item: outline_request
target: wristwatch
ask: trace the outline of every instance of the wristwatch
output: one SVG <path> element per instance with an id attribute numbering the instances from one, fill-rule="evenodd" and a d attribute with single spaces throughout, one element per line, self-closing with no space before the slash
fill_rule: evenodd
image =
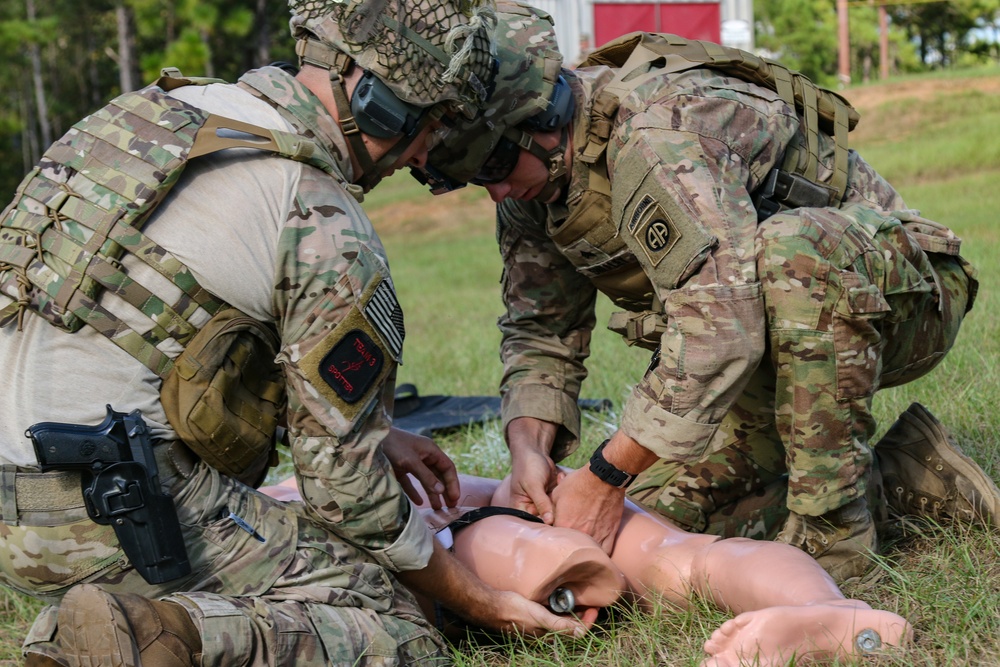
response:
<path id="1" fill-rule="evenodd" d="M 605 440 L 595 451 L 590 459 L 589 467 L 591 472 L 601 480 L 617 488 L 627 488 L 638 475 L 628 473 L 619 469 L 607 461 L 603 455 L 603 451 L 610 440 Z"/>

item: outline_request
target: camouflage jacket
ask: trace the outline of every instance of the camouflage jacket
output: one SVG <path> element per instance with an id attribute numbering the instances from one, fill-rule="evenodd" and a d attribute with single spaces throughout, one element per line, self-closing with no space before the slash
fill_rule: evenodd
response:
<path id="1" fill-rule="evenodd" d="M 611 223 L 627 244 L 627 260 L 638 262 L 649 281 L 651 293 L 636 297 L 662 303 L 665 325 L 658 364 L 639 381 L 625 403 L 621 429 L 660 457 L 686 461 L 703 454 L 717 427 L 763 356 L 766 338 L 764 311 L 755 257 L 754 239 L 758 223 L 750 195 L 772 168 L 780 164 L 785 148 L 800 129 L 797 113 L 769 89 L 703 68 L 652 78 L 622 100 L 607 149 L 607 170 L 611 185 Z M 562 425 L 552 453 L 557 461 L 573 450 L 579 438 L 579 415 L 575 400 L 585 375 L 596 293 L 589 276 L 610 259 L 584 241 L 559 247 L 551 237 L 580 200 L 581 176 L 588 168 L 578 158 L 586 136 L 588 103 L 615 74 L 604 66 L 578 69 L 571 84 L 578 101 L 573 130 L 574 164 L 565 202 L 551 205 L 509 200 L 498 206 L 498 238 L 505 267 L 502 285 L 507 312 L 501 317 L 504 421 L 527 415 Z M 905 208 L 899 195 L 856 154 L 851 151 L 846 201 L 863 201 L 883 211 Z M 832 174 L 834 142 L 821 134 L 819 179 L 827 182 Z M 650 219 L 669 221 L 657 239 L 650 239 Z"/>
<path id="2" fill-rule="evenodd" d="M 380 446 L 390 427 L 384 395 L 390 396 L 403 338 L 402 317 L 389 276 L 384 248 L 357 200 L 339 180 L 315 167 L 250 149 L 231 149 L 193 160 L 164 203 L 157 208 L 143 231 L 191 268 L 204 288 L 251 316 L 275 324 L 282 340 L 278 359 L 287 380 L 288 420 L 293 461 L 310 514 L 343 538 L 363 548 L 390 570 L 423 568 L 431 554 L 432 538 L 394 477 Z M 159 404 L 159 377 L 88 326 L 70 335 L 29 314 L 21 334 L 8 327 L 0 337 L 0 364 L 14 370 L 11 389 L 0 403 L 0 461 L 31 466 L 33 455 L 23 436 L 24 428 L 39 420 L 98 423 L 108 402 L 120 411 L 141 409 L 158 441 L 176 438 Z M 277 67 L 250 71 L 235 85 L 186 86 L 170 92 L 187 103 L 225 117 L 306 135 L 329 150 L 345 183 L 354 180 L 346 143 L 335 120 L 309 90 Z M 101 295 L 113 309 L 112 294 Z"/>

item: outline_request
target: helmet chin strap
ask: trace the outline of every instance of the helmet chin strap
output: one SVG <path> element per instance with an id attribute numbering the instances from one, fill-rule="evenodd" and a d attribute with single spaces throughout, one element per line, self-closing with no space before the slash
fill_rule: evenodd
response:
<path id="1" fill-rule="evenodd" d="M 338 123 L 360 168 L 360 172 L 353 181 L 361 186 L 367 192 L 381 179 L 377 177 L 369 184 L 370 174 L 376 174 L 375 163 L 370 154 L 354 117 L 346 90 L 343 74 L 353 66 L 353 59 L 346 54 L 330 47 L 316 39 L 302 38 L 297 41 L 296 50 L 300 65 L 308 64 L 327 70 L 338 117 Z"/>
<path id="2" fill-rule="evenodd" d="M 439 105 L 424 111 L 412 129 L 407 134 L 400 134 L 395 144 L 377 160 L 373 159 L 354 118 L 342 76 L 330 68 L 330 77 L 334 98 L 337 106 L 340 126 L 360 167 L 360 172 L 353 181 L 362 187 L 365 192 L 369 191 L 381 181 L 384 173 L 388 172 L 427 126 L 444 116 L 444 108 Z"/>
<path id="3" fill-rule="evenodd" d="M 338 113 L 338 122 L 351 150 L 359 165 L 360 173 L 355 175 L 354 182 L 362 186 L 365 193 L 372 188 L 382 179 L 354 118 L 341 73 L 331 68 L 329 71 L 331 87 Z"/>
<path id="4" fill-rule="evenodd" d="M 350 57 L 315 40 L 302 38 L 297 44 L 296 48 L 300 61 L 323 68 L 328 71 L 331 88 L 337 111 L 339 125 L 359 166 L 359 174 L 355 175 L 354 182 L 362 187 L 365 192 L 369 191 L 382 180 L 382 173 L 388 171 L 425 127 L 443 115 L 443 108 L 437 107 L 432 111 L 424 113 L 409 133 L 401 136 L 388 152 L 377 160 L 373 159 L 354 117 L 344 80 L 343 73 L 349 71 L 353 61 Z"/>
<path id="5" fill-rule="evenodd" d="M 523 130 L 514 130 L 515 136 L 507 136 L 521 148 L 527 151 L 540 160 L 548 169 L 548 182 L 534 199 L 547 202 L 553 199 L 569 183 L 569 169 L 565 160 L 565 155 L 569 134 L 569 124 L 562 126 L 559 143 L 551 150 L 544 149 L 533 137 L 530 133 Z"/>

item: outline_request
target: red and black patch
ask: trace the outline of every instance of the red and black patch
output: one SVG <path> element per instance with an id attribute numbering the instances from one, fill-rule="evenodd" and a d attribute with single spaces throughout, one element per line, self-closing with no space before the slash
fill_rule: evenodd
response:
<path id="1" fill-rule="evenodd" d="M 352 404 L 361 399 L 379 376 L 384 363 L 384 352 L 367 334 L 359 329 L 349 331 L 322 359 L 318 370 L 321 378 L 348 404 Z"/>

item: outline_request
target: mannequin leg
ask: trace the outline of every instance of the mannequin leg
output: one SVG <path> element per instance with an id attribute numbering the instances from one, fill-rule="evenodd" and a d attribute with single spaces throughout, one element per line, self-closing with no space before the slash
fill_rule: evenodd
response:
<path id="1" fill-rule="evenodd" d="M 454 550 L 458 558 L 482 579 L 496 588 L 514 591 L 545 605 L 552 591 L 561 588 L 573 591 L 577 612 L 585 619 L 596 617 L 597 608 L 613 604 L 627 589 L 644 609 L 653 610 L 654 596 L 684 607 L 694 592 L 702 595 L 722 609 L 738 614 L 714 632 L 704 647 L 709 656 L 704 667 L 738 667 L 742 664 L 785 665 L 791 658 L 824 659 L 861 654 L 865 645 L 857 640 L 877 640 L 883 646 L 903 646 L 912 636 L 912 629 L 904 618 L 887 611 L 874 610 L 863 601 L 846 599 L 833 580 L 818 563 L 802 551 L 782 543 L 688 533 L 628 501 L 610 559 L 595 541 L 583 533 L 498 514 L 472 524 L 455 534 Z M 478 505 L 503 505 L 507 485 L 495 480 L 462 476 L 463 503 L 478 500 Z M 429 617 L 434 618 L 435 608 L 421 601 Z"/>
<path id="2" fill-rule="evenodd" d="M 624 514 L 611 559 L 621 569 L 643 608 L 651 608 L 651 593 L 677 605 L 685 605 L 691 592 L 697 592 L 721 608 L 739 614 L 715 631 L 703 647 L 711 657 L 704 662 L 705 667 L 737 667 L 742 664 L 784 665 L 792 658 L 826 659 L 861 654 L 869 635 L 861 635 L 862 645 L 856 643 L 861 632 L 873 630 L 881 646 L 903 646 L 912 636 L 912 629 L 902 617 L 887 611 L 874 610 L 863 601 L 846 599 L 831 577 L 808 554 L 784 544 L 737 538 L 728 539 L 687 533 L 629 503 Z"/>
<path id="3" fill-rule="evenodd" d="M 873 609 L 862 601 L 842 599 L 823 603 L 773 607 L 741 614 L 723 624 L 703 646 L 710 657 L 702 662 L 702 667 L 740 667 L 747 663 L 762 667 L 787 665 L 792 658 L 798 660 L 796 664 L 869 653 L 886 646 L 899 647 L 912 640 L 912 630 L 905 620 L 890 612 Z"/>

